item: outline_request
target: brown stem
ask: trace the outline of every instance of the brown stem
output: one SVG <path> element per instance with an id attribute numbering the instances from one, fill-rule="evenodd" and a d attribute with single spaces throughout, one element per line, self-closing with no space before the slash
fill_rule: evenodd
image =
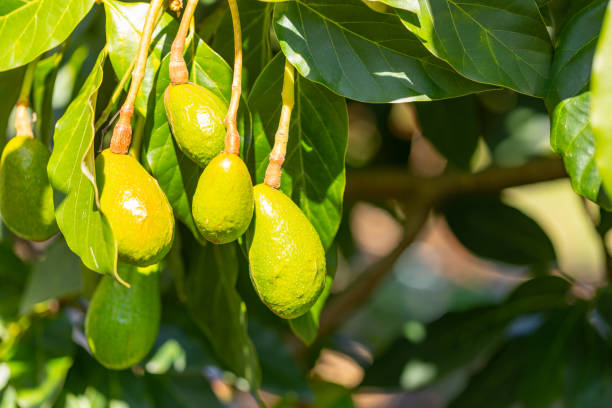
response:
<path id="1" fill-rule="evenodd" d="M 188 82 L 189 73 L 184 58 L 184 52 L 186 36 L 189 30 L 190 23 L 193 17 L 198 1 L 199 0 L 188 0 L 187 4 L 185 8 L 177 34 L 172 44 L 170 56 L 169 69 L 170 80 L 173 85 L 180 85 Z"/>
<path id="2" fill-rule="evenodd" d="M 120 111 L 120 118 L 115 126 L 110 146 L 111 152 L 118 154 L 127 154 L 131 143 L 132 134 L 131 121 L 134 111 L 134 104 L 142 82 L 144 78 L 149 47 L 154 29 L 156 23 L 159 15 L 163 12 L 164 0 L 152 0 L 148 9 L 144 25 L 143 32 L 138 48 L 135 66 L 132 75 L 132 79 L 126 99 Z"/>
<path id="3" fill-rule="evenodd" d="M 234 68 L 230 102 L 225 120 L 226 131 L 225 146 L 225 153 L 238 155 L 240 150 L 240 136 L 237 127 L 237 115 L 241 93 L 242 71 L 242 38 L 240 20 L 237 2 L 236 0 L 228 0 L 230 10 L 232 19 L 234 40 Z"/>
<path id="4" fill-rule="evenodd" d="M 269 163 L 265 175 L 264 183 L 269 186 L 276 189 L 280 187 L 281 182 L 282 168 L 285 159 L 287 146 L 291 115 L 294 104 L 294 68 L 287 59 L 285 63 L 282 94 L 282 106 L 278 129 L 275 135 L 275 141 L 269 159 Z"/>

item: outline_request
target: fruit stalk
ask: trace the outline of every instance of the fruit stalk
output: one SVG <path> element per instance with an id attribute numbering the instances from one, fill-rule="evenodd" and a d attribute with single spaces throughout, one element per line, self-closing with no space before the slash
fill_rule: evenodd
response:
<path id="1" fill-rule="evenodd" d="M 281 171 L 285 158 L 287 146 L 291 115 L 294 104 L 294 68 L 287 59 L 285 63 L 282 94 L 282 109 L 278 128 L 275 137 L 274 145 L 269 157 L 269 162 L 265 176 L 264 183 L 277 190 L 280 186 L 281 180 Z"/>
<path id="2" fill-rule="evenodd" d="M 187 83 L 189 74 L 183 54 L 184 54 L 185 42 L 189 27 L 198 2 L 198 0 L 188 0 L 187 4 L 184 10 L 183 14 L 177 34 L 172 44 L 170 56 L 169 69 L 170 80 L 173 85 L 178 85 Z"/>
<path id="3" fill-rule="evenodd" d="M 113 153 L 120 154 L 127 154 L 131 143 L 132 134 L 131 121 L 134 111 L 134 104 L 142 82 L 144 78 L 149 46 L 158 17 L 163 10 L 165 0 L 152 0 L 148 9 L 144 25 L 142 36 L 140 40 L 129 90 L 125 101 L 120 111 L 120 117 L 114 129 L 113 135 L 111 140 L 110 149 Z"/>
<path id="4" fill-rule="evenodd" d="M 228 0 L 230 10 L 232 19 L 234 40 L 234 66 L 232 86 L 230 102 L 227 114 L 225 120 L 226 133 L 225 144 L 225 153 L 238 155 L 240 148 L 240 136 L 237 127 L 237 115 L 241 93 L 242 71 L 242 40 L 241 27 L 237 1 L 235 0 Z"/>
<path id="5" fill-rule="evenodd" d="M 34 78 L 37 62 L 39 60 L 35 60 L 27 66 L 26 72 L 25 72 L 18 100 L 16 106 L 16 114 L 14 124 L 16 131 L 16 136 L 22 136 L 33 137 L 32 122 L 28 110 L 31 90 Z"/>

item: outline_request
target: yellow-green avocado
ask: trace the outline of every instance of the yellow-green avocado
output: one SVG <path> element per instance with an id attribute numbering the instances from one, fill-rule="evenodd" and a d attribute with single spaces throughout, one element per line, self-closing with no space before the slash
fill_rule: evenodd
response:
<path id="1" fill-rule="evenodd" d="M 263 302 L 276 314 L 285 319 L 292 319 L 300 316 L 307 312 L 315 302 L 323 290 L 326 271 L 324 250 L 317 232 L 298 206 L 283 193 L 264 184 L 260 184 L 254 187 L 255 208 L 254 217 L 249 234 L 250 239 L 248 249 L 251 279 L 256 290 Z"/>
<path id="2" fill-rule="evenodd" d="M 153 346 L 159 330 L 161 310 L 158 269 L 157 265 L 145 268 L 141 268 L 119 263 L 118 272 L 121 277 L 130 284 L 130 288 L 125 287 L 110 275 L 105 275 L 100 282 L 93 296 L 88 309 L 85 324 L 85 332 L 90 349 L 97 360 L 107 368 L 119 370 L 128 368 L 139 362 L 146 356 Z"/>
<path id="3" fill-rule="evenodd" d="M 174 235 L 174 218 L 172 209 L 165 195 L 154 178 L 141 166 L 135 158 L 129 155 L 115 154 L 106 148 L 96 159 L 96 174 L 100 195 L 100 205 L 102 212 L 110 222 L 118 248 L 119 259 L 124 262 L 140 266 L 145 266 L 157 263 L 167 254 L 171 247 Z"/>
<path id="4" fill-rule="evenodd" d="M 242 235 L 247 229 L 252 219 L 254 206 L 253 187 L 250 175 L 246 166 L 240 157 L 234 154 L 221 153 L 210 162 L 201 175 L 192 201 L 192 212 L 196 226 L 204 238 L 216 244 L 224 244 L 233 241 Z"/>
<path id="5" fill-rule="evenodd" d="M 17 136 L 8 141 L 2 153 L 0 160 L 0 212 L 5 223 L 11 231 L 23 238 L 34 241 L 45 241 L 58 232 L 54 211 L 53 192 L 47 176 L 47 166 L 50 154 L 46 146 L 38 140 L 27 136 Z"/>
<path id="6" fill-rule="evenodd" d="M 164 102 L 167 116 L 172 132 L 179 147 L 185 155 L 202 167 L 204 167 L 224 149 L 225 130 L 224 119 L 228 107 L 220 98 L 211 91 L 203 87 L 190 83 L 177 85 L 168 85 L 164 95 Z"/>

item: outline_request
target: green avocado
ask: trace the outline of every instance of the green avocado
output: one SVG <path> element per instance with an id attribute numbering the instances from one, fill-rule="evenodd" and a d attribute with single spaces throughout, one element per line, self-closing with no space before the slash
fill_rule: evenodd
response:
<path id="1" fill-rule="evenodd" d="M 165 92 L 164 101 L 167 117 L 177 144 L 185 155 L 202 167 L 204 167 L 223 150 L 226 131 L 224 123 L 227 106 L 220 98 L 211 91 L 203 87 L 190 83 L 176 85 L 169 85 Z"/>
<path id="2" fill-rule="evenodd" d="M 53 192 L 47 176 L 47 165 L 50 155 L 48 149 L 38 140 L 28 136 L 17 136 L 8 141 L 0 159 L 0 212 L 5 223 L 11 231 L 23 238 L 34 241 L 45 241 L 58 232 L 54 211 Z"/>
<path id="3" fill-rule="evenodd" d="M 306 313 L 315 302 L 323 290 L 326 272 L 325 255 L 320 239 L 315 229 L 297 205 L 283 193 L 264 184 L 260 184 L 254 187 L 255 209 L 253 222 L 249 231 L 249 245 L 248 252 L 250 264 L 250 277 L 257 292 L 264 303 L 276 314 L 285 319 L 293 319 Z"/>
<path id="4" fill-rule="evenodd" d="M 100 282 L 94 293 L 87 312 L 85 324 L 85 332 L 90 349 L 97 360 L 107 368 L 118 370 L 125 369 L 138 363 L 148 354 L 154 344 L 159 330 L 161 309 L 158 269 L 157 265 L 145 268 L 141 268 L 119 263 L 118 268 L 118 274 L 132 286 L 128 289 L 111 276 L 106 274 Z"/>
<path id="5" fill-rule="evenodd" d="M 124 262 L 140 266 L 145 266 L 157 263 L 166 255 L 172 246 L 174 234 L 174 218 L 172 209 L 165 195 L 154 178 L 142 167 L 135 158 L 129 155 L 115 154 L 106 148 L 96 159 L 96 176 L 100 194 L 100 207 L 102 212 L 109 220 L 118 248 L 119 259 Z"/>
<path id="6" fill-rule="evenodd" d="M 192 202 L 192 210 L 195 223 L 203 237 L 216 244 L 224 244 L 233 241 L 242 235 L 247 229 L 252 219 L 254 206 L 253 187 L 250 175 L 245 164 L 238 155 L 223 153 L 215 157 L 204 170 L 200 177 Z"/>

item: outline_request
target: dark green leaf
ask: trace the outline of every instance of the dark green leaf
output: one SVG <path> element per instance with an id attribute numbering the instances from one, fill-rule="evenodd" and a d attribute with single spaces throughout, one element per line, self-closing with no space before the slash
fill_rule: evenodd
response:
<path id="1" fill-rule="evenodd" d="M 422 133 L 451 164 L 460 169 L 469 170 L 471 159 L 476 149 L 480 135 L 479 119 L 477 109 L 476 100 L 474 96 L 432 102 L 415 104 Z"/>
<path id="2" fill-rule="evenodd" d="M 95 184 L 94 155 L 94 115 L 97 92 L 102 81 L 103 64 L 107 53 L 102 50 L 92 71 L 77 97 L 72 101 L 63 117 L 57 123 L 54 138 L 54 149 L 48 165 L 48 175 L 53 188 L 57 223 L 71 250 L 81 257 L 82 262 L 90 269 L 102 273 L 113 273 L 116 268 L 117 248 L 110 225 L 96 205 L 97 188 Z"/>
<path id="3" fill-rule="evenodd" d="M 554 151 L 563 157 L 565 167 L 570 177 L 573 189 L 579 194 L 609 210 L 612 209 L 612 205 L 602 186 L 602 182 L 595 161 L 595 143 L 593 134 L 590 124 L 590 93 L 586 92 L 581 95 L 566 99 L 557 105 L 552 117 L 551 146 Z"/>
<path id="4" fill-rule="evenodd" d="M 556 104 L 565 99 L 587 91 L 589 87 L 592 61 L 603 18 L 608 0 L 598 0 L 592 2 L 574 14 L 565 23 L 560 32 L 552 64 L 548 92 L 546 97 L 547 105 L 552 109 Z"/>
<path id="5" fill-rule="evenodd" d="M 414 22 L 413 14 L 405 11 L 398 11 L 407 27 L 416 34 L 433 54 L 446 61 L 460 73 L 475 81 L 505 87 L 534 96 L 543 96 L 546 90 L 552 53 L 552 46 L 550 38 L 536 4 L 532 1 L 509 2 L 505 0 L 476 0 L 466 3 L 453 0 L 419 0 L 420 8 L 418 15 L 418 23 Z"/>
<path id="6" fill-rule="evenodd" d="M 37 63 L 33 85 L 33 110 L 36 114 L 36 133 L 41 140 L 46 143 L 50 140 L 51 135 L 53 131 L 53 124 L 54 120 L 52 103 L 56 78 L 64 53 L 64 49 L 42 60 Z"/>
<path id="7" fill-rule="evenodd" d="M 556 259 L 554 248 L 547 235 L 535 221 L 515 208 L 503 204 L 497 197 L 481 196 L 482 197 L 456 199 L 448 203 L 443 210 L 450 228 L 462 244 L 479 256 L 517 265 L 547 265 Z"/>
<path id="8" fill-rule="evenodd" d="M 348 120 L 345 100 L 325 88 L 296 75 L 295 82 L 295 103 L 292 115 L 287 150 L 281 181 L 281 190 L 295 201 L 313 224 L 319 235 L 325 249 L 329 248 L 337 231 L 342 216 L 342 201 L 345 184 L 345 159 L 348 137 Z M 268 65 L 257 80 L 249 97 L 249 105 L 252 109 L 253 123 L 255 168 L 255 178 L 258 183 L 263 181 L 280 116 L 284 61 L 282 54 L 278 54 Z"/>
<path id="9" fill-rule="evenodd" d="M 284 53 L 303 76 L 313 81 L 321 83 L 341 95 L 357 100 L 379 103 L 450 98 L 484 90 L 486 86 L 474 83 L 457 74 L 445 63 L 432 56 L 422 45 L 416 37 L 406 30 L 395 16 L 375 12 L 358 0 L 329 0 L 321 2 L 299 0 L 275 4 L 274 28 Z"/>
<path id="10" fill-rule="evenodd" d="M 8 125 L 9 116 L 17 101 L 19 94 L 22 80 L 25 69 L 23 68 L 18 68 L 9 71 L 1 72 L 0 75 L 0 94 L 4 96 L 0 99 L 0 148 L 3 148 L 7 140 L 5 136 Z"/>
<path id="11" fill-rule="evenodd" d="M 12 2 L 13 9 L 3 7 L 0 16 L 0 71 L 8 70 L 25 64 L 33 60 L 44 52 L 56 46 L 65 40 L 89 11 L 94 3 L 94 0 L 68 0 L 64 1 L 50 0 L 32 0 L 25 2 Z"/>
<path id="12" fill-rule="evenodd" d="M 18 316 L 20 302 L 23 290 L 26 284 L 26 280 L 31 269 L 17 257 L 13 251 L 9 242 L 4 241 L 0 241 L 0 282 L 3 282 L 0 286 L 0 331 L 5 324 Z M 0 336 L 1 341 L 3 336 Z"/>

